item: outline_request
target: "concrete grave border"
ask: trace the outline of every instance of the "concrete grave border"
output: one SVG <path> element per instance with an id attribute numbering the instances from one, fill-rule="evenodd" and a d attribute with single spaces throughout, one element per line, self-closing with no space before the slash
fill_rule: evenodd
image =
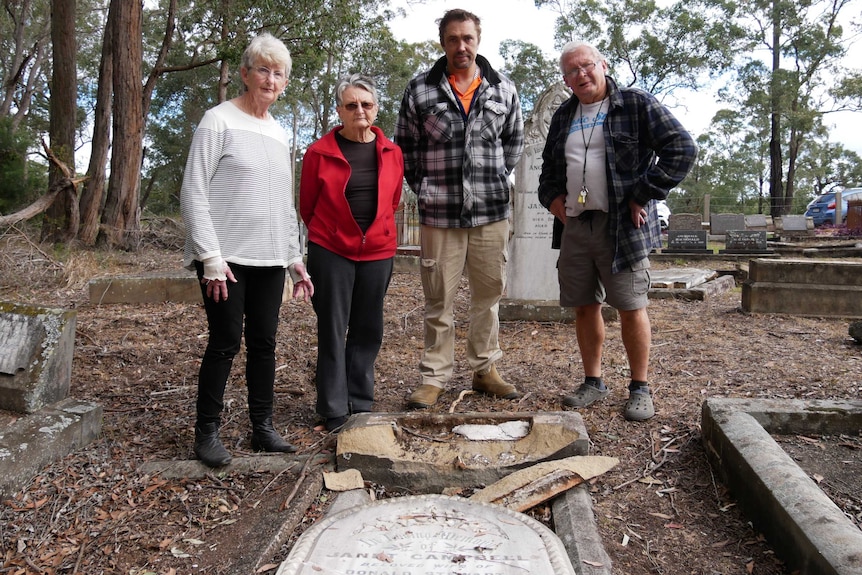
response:
<path id="1" fill-rule="evenodd" d="M 33 413 L 23 415 L 6 429 L 0 429 L 0 500 L 10 498 L 36 476 L 41 468 L 92 442 L 100 435 L 103 411 L 100 405 L 71 398 L 67 398 Z"/>
<path id="2" fill-rule="evenodd" d="M 770 434 L 857 433 L 862 429 L 862 401 L 726 399 L 713 397 L 702 404 L 702 428 L 703 440 L 708 459 L 758 529 L 763 532 L 781 558 L 793 569 L 821 575 L 862 575 L 862 530 L 858 529 L 775 441 Z"/>

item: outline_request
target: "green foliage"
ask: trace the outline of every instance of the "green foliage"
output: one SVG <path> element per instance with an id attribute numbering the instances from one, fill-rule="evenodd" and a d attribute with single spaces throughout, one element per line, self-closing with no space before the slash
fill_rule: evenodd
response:
<path id="1" fill-rule="evenodd" d="M 681 88 L 699 89 L 705 75 L 721 74 L 732 63 L 735 39 L 740 38 L 741 32 L 729 17 L 733 12 L 733 6 L 712 5 L 698 0 L 659 4 L 653 0 L 589 0 L 578 2 L 571 0 L 536 0 L 536 6 L 558 7 L 559 14 L 556 41 L 560 45 L 575 39 L 595 44 L 608 60 L 612 73 L 624 84 L 639 86 L 654 94 L 672 96 L 675 91 Z"/>
<path id="2" fill-rule="evenodd" d="M 24 207 L 41 195 L 47 192 L 47 167 L 42 164 L 29 160 L 30 151 L 37 145 L 36 139 L 26 130 L 13 130 L 11 118 L 0 118 L 0 214 L 8 214 Z"/>
<path id="3" fill-rule="evenodd" d="M 504 40 L 500 46 L 500 53 L 504 60 L 504 65 L 501 71 L 509 77 L 517 86 L 523 114 L 525 118 L 532 110 L 537 99 L 550 85 L 560 80 L 561 74 L 556 59 L 549 59 L 544 55 L 539 47 L 533 44 L 516 40 Z"/>

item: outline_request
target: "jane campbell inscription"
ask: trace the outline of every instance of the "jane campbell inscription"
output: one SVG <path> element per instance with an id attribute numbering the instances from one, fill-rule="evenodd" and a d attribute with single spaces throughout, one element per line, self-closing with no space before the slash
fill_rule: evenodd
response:
<path id="1" fill-rule="evenodd" d="M 476 503 L 460 498 L 429 495 L 384 500 L 358 509 L 346 510 L 318 524 L 302 536 L 276 574 L 341 573 L 352 575 L 492 575 L 529 573 L 533 575 L 575 575 L 574 570 L 558 537 L 544 526 L 529 517 L 498 506 Z"/>

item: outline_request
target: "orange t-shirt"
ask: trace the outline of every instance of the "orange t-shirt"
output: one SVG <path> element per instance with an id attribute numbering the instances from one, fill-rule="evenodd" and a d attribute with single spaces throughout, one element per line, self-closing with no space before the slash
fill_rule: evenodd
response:
<path id="1" fill-rule="evenodd" d="M 463 93 L 458 90 L 455 75 L 449 75 L 448 79 L 456 95 L 462 103 L 465 115 L 469 113 L 470 106 L 474 93 L 481 83 L 481 76 L 477 76 Z"/>

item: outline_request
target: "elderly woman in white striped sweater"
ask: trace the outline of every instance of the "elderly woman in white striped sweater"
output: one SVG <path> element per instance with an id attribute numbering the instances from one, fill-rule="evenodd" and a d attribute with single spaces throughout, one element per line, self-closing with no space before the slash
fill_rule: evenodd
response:
<path id="1" fill-rule="evenodd" d="M 297 449 L 282 438 L 273 426 L 276 331 L 287 269 L 294 283 L 293 296 L 307 301 L 313 294 L 313 285 L 302 261 L 297 218 L 293 198 L 292 167 L 287 134 L 267 110 L 286 88 L 292 64 L 289 52 L 281 41 L 266 33 L 253 39 L 243 54 L 240 72 L 244 87 L 242 94 L 207 111 L 197 128 L 190 148 L 181 193 L 181 207 L 186 230 L 184 265 L 198 272 L 208 323 L 209 338 L 199 371 L 194 450 L 198 459 L 212 468 L 229 464 L 231 456 L 219 438 L 223 396 L 234 357 L 240 349 L 244 326 L 247 357 L 248 414 L 252 425 L 251 446 L 254 451 L 292 452 Z"/>

